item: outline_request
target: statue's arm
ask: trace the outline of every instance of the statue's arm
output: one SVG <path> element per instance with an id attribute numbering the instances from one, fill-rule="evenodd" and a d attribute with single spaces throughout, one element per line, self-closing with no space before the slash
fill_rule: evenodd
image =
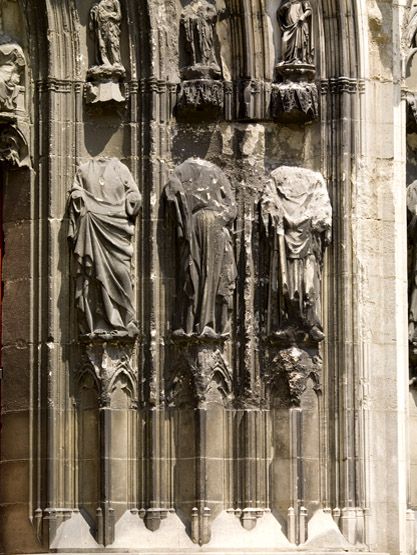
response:
<path id="1" fill-rule="evenodd" d="M 311 17 L 313 12 L 312 11 L 311 3 L 308 1 L 304 1 L 306 2 L 303 2 L 304 13 L 303 14 L 300 18 L 299 22 L 303 22 L 305 21 Z"/>
<path id="2" fill-rule="evenodd" d="M 85 194 L 81 184 L 81 180 L 79 174 L 77 174 L 74 181 L 69 197 L 68 201 L 69 223 L 69 227 L 68 238 L 73 241 L 75 241 L 78 234 L 78 223 L 80 218 L 83 214 L 85 206 Z"/>
<path id="3" fill-rule="evenodd" d="M 114 0 L 114 19 L 118 22 L 119 22 L 123 19 L 122 18 L 121 8 L 119 0 Z"/>
<path id="4" fill-rule="evenodd" d="M 97 4 L 93 6 L 90 11 L 89 24 L 89 29 L 92 33 L 95 29 L 95 27 L 97 23 L 97 16 L 98 6 Z"/>

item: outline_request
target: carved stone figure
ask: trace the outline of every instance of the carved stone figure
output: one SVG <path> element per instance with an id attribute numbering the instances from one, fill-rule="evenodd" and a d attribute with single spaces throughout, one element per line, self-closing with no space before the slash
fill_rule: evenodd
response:
<path id="1" fill-rule="evenodd" d="M 177 168 L 165 190 L 167 201 L 172 206 L 177 228 L 178 252 L 178 292 L 179 296 L 177 313 L 179 320 L 179 325 L 174 334 L 178 336 L 185 335 L 195 335 L 208 338 L 215 338 L 229 334 L 234 289 L 237 274 L 230 229 L 237 215 L 237 210 L 233 191 L 225 174 L 215 164 L 196 158 L 186 160 Z"/>
<path id="2" fill-rule="evenodd" d="M 131 242 L 134 231 L 134 220 L 140 210 L 141 196 L 128 168 L 117 159 L 98 158 L 79 166 L 70 195 L 70 228 L 69 233 L 76 261 L 76 303 L 79 313 L 79 324 L 81 333 L 93 337 L 114 337 L 135 336 L 138 331 L 134 318 L 133 295 L 131 273 L 131 260 L 133 252 Z"/>
<path id="3" fill-rule="evenodd" d="M 17 107 L 17 102 L 19 94 L 21 90 L 21 78 L 25 65 L 25 57 L 22 48 L 10 38 L 6 36 L 0 36 L 0 111 L 14 111 Z"/>
<path id="4" fill-rule="evenodd" d="M 103 65 L 107 67 L 115 67 L 122 68 L 121 62 L 120 49 L 121 20 L 122 18 L 121 9 L 119 0 L 100 0 L 91 8 L 90 15 L 90 30 L 93 32 L 96 43 L 96 63 L 98 66 Z"/>
<path id="5" fill-rule="evenodd" d="M 407 26 L 405 34 L 406 46 L 410 49 L 417 49 L 417 0 L 413 0 L 410 10 L 408 18 Z"/>
<path id="6" fill-rule="evenodd" d="M 282 0 L 281 4 L 278 10 L 277 15 L 282 34 L 281 41 L 282 46 L 281 61 L 286 64 L 291 63 L 310 64 L 314 64 L 314 50 L 312 28 L 312 6 L 310 0 Z"/>
<path id="7" fill-rule="evenodd" d="M 95 65 L 89 68 L 87 75 L 87 83 L 85 89 L 86 102 L 90 104 L 109 102 L 125 102 L 125 97 L 121 89 L 121 80 L 125 73 L 125 69 L 121 62 L 121 54 L 120 41 L 122 13 L 119 0 L 98 0 L 92 7 L 90 11 L 90 29 L 92 33 L 95 45 Z"/>
<path id="8" fill-rule="evenodd" d="M 408 288 L 409 310 L 409 341 L 412 347 L 410 354 L 416 354 L 417 346 L 417 180 L 408 185 L 407 193 L 408 239 L 409 249 Z"/>
<path id="9" fill-rule="evenodd" d="M 216 6 L 207 0 L 193 0 L 184 8 L 181 19 L 181 23 L 187 57 L 187 66 L 183 68 L 182 73 L 184 78 L 216 78 L 220 77 L 221 73 L 216 54 L 215 35 L 215 27 L 218 16 Z"/>
<path id="10" fill-rule="evenodd" d="M 321 174 L 302 168 L 282 166 L 273 171 L 262 200 L 262 215 L 266 232 L 271 237 L 270 256 L 270 283 L 271 293 L 278 296 L 278 303 L 280 315 L 279 329 L 273 330 L 277 336 L 284 339 L 300 332 L 308 333 L 312 341 L 321 341 L 324 337 L 321 319 L 321 277 L 324 248 L 331 242 L 332 210 L 326 185 Z"/>

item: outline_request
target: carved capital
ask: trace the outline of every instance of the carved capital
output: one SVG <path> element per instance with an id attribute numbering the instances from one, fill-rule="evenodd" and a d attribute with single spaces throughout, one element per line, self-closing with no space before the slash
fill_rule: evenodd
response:
<path id="1" fill-rule="evenodd" d="M 321 392 L 321 383 L 320 378 L 322 367 L 322 362 L 321 358 L 318 354 L 314 354 L 298 347 L 293 346 L 289 348 L 279 350 L 273 357 L 269 367 L 269 373 L 267 382 L 271 390 L 271 394 L 275 396 L 277 392 L 277 388 L 281 388 L 285 383 L 288 389 L 289 401 L 292 406 L 300 406 L 303 393 L 306 391 L 308 379 L 312 379 L 315 391 Z M 281 397 L 285 397 L 282 391 L 278 391 Z"/>
<path id="2" fill-rule="evenodd" d="M 316 120 L 319 114 L 319 101 L 317 88 L 315 83 L 301 82 L 286 82 L 272 85 L 271 96 L 271 114 L 273 119 L 285 123 L 307 123 Z"/>
<path id="3" fill-rule="evenodd" d="M 224 88 L 222 82 L 208 79 L 199 79 L 197 80 L 191 80 L 182 82 L 179 86 L 176 113 L 177 117 L 181 118 L 185 117 L 189 118 L 198 117 L 199 120 L 215 120 L 222 116 L 224 109 Z"/>

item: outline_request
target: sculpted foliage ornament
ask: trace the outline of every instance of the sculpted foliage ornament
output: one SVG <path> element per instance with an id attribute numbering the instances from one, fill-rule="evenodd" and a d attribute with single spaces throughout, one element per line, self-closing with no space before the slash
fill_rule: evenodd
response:
<path id="1" fill-rule="evenodd" d="M 125 74 L 125 69 L 121 62 L 121 47 L 120 43 L 122 12 L 119 0 L 98 0 L 91 8 L 89 25 L 94 43 L 95 53 L 95 64 L 88 71 L 87 77 L 88 81 L 86 92 L 87 102 L 91 103 L 111 101 L 121 102 L 125 100 L 120 89 L 120 80 Z"/>
<path id="2" fill-rule="evenodd" d="M 134 230 L 134 221 L 139 211 L 141 203 L 141 195 L 128 168 L 117 159 L 100 158 L 91 160 L 79 167 L 71 190 L 69 211 L 70 221 L 69 235 L 76 263 L 76 282 L 75 299 L 78 310 L 80 333 L 91 338 L 133 337 L 139 333 L 134 319 L 133 294 L 131 271 L 131 262 L 133 251 L 131 243 Z"/>
<path id="3" fill-rule="evenodd" d="M 322 361 L 319 355 L 314 356 L 309 352 L 294 346 L 280 350 L 273 359 L 270 368 L 270 374 L 267 380 L 273 392 L 282 396 L 281 385 L 287 383 L 290 404 L 293 406 L 300 406 L 302 397 L 307 388 L 307 383 L 310 378 L 313 383 L 313 387 L 316 392 L 321 392 L 321 383 L 320 378 L 322 367 Z"/>
<path id="4" fill-rule="evenodd" d="M 321 318 L 321 289 L 322 267 L 324 250 L 331 240 L 332 218 L 332 209 L 326 185 L 321 174 L 302 168 L 282 166 L 273 171 L 262 199 L 262 215 L 265 231 L 270 240 L 270 298 L 276 296 L 278 301 L 278 325 L 276 329 L 269 329 L 270 333 L 283 340 L 301 337 L 306 333 L 314 343 L 322 341 L 324 336 Z"/>

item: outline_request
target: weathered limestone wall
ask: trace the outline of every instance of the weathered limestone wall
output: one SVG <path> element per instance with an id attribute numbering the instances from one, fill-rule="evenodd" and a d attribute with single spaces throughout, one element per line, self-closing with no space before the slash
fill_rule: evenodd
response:
<path id="1" fill-rule="evenodd" d="M 415 129 L 407 124 L 403 74 L 404 40 L 409 4 L 379 0 L 319 0 L 289 5 L 305 14 L 303 48 L 288 55 L 277 15 L 281 1 L 110 0 L 111 17 L 93 15 L 106 1 L 27 2 L 0 1 L 0 33 L 10 33 L 24 49 L 26 64 L 18 98 L 25 102 L 0 115 L 0 130 L 21 132 L 3 141 L 17 156 L 14 160 L 0 149 L 3 195 L 4 263 L 2 419 L 0 478 L 0 549 L 4 554 L 105 550 L 139 552 L 222 550 L 337 552 L 414 553 L 415 457 L 412 439 L 416 416 L 412 389 L 409 420 L 409 371 L 407 327 L 407 244 L 406 185 L 415 175 Z M 290 208 L 295 205 L 295 244 L 305 232 L 313 245 L 307 255 L 291 256 Z M 97 275 L 104 266 L 108 283 Z"/>
<path id="2" fill-rule="evenodd" d="M 364 102 L 361 107 L 361 162 L 358 166 L 357 180 L 354 186 L 355 264 L 358 293 L 357 334 L 364 375 L 360 380 L 357 398 L 362 408 L 368 437 L 364 462 L 369 480 L 367 493 L 370 515 L 371 544 L 377 549 L 406 551 L 409 535 L 404 517 L 407 507 L 407 408 L 408 374 L 406 312 L 407 270 L 406 266 L 405 149 L 405 110 L 401 95 L 402 67 L 401 35 L 406 19 L 406 2 L 375 2 L 368 13 L 369 31 L 361 38 L 366 44 L 367 36 L 370 46 Z"/>

